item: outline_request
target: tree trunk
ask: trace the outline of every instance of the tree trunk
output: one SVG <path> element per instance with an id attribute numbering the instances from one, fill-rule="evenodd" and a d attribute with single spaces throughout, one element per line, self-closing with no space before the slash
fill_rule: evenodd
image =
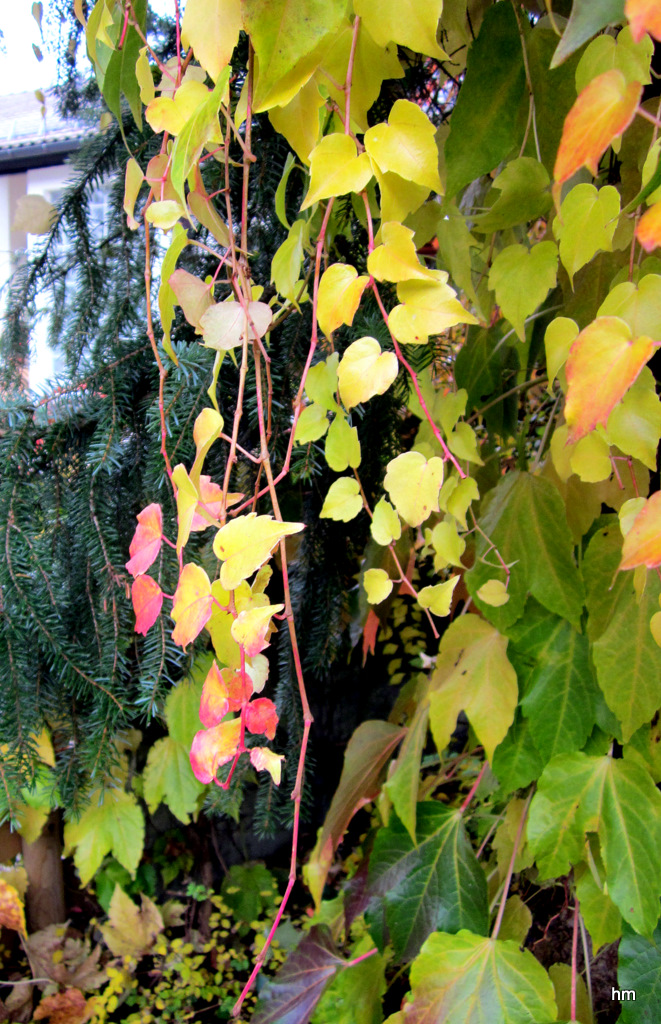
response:
<path id="1" fill-rule="evenodd" d="M 52 811 L 39 838 L 33 843 L 22 842 L 24 864 L 28 877 L 29 884 L 26 896 L 26 910 L 29 931 L 35 931 L 66 920 L 66 915 L 62 863 L 62 850 L 60 836 L 60 811 Z"/>

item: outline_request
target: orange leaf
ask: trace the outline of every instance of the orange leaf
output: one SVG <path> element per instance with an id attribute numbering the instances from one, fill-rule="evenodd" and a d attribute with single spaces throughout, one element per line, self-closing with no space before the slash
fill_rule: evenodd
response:
<path id="1" fill-rule="evenodd" d="M 574 444 L 600 424 L 605 426 L 611 411 L 636 379 L 656 348 L 655 342 L 645 336 L 634 339 L 630 327 L 619 317 L 603 316 L 598 318 L 581 331 L 572 345 L 566 365 L 567 389 L 565 416 L 569 429 L 567 444 Z"/>
<path id="2" fill-rule="evenodd" d="M 246 727 L 252 734 L 264 734 L 271 740 L 275 737 L 275 733 L 278 722 L 278 715 L 274 704 L 269 698 L 257 698 L 247 706 L 245 717 Z"/>
<path id="3" fill-rule="evenodd" d="M 620 570 L 632 569 L 642 565 L 653 569 L 661 564 L 661 491 L 652 495 L 638 514 L 624 540 Z"/>
<path id="4" fill-rule="evenodd" d="M 210 728 L 220 723 L 230 709 L 228 695 L 228 690 L 222 674 L 214 659 L 210 670 L 206 677 L 202 690 L 199 714 L 200 720 L 205 727 Z"/>
<path id="5" fill-rule="evenodd" d="M 163 593 L 158 583 L 148 575 L 139 575 L 132 584 L 132 601 L 136 619 L 135 632 L 145 635 L 159 616 L 163 601 Z"/>
<path id="6" fill-rule="evenodd" d="M 596 176 L 600 158 L 612 141 L 626 129 L 633 119 L 642 91 L 642 85 L 636 82 L 627 83 L 622 72 L 616 69 L 612 69 L 593 79 L 580 94 L 566 117 L 554 169 L 554 197 L 559 201 L 559 186 L 584 165 Z"/>
<path id="7" fill-rule="evenodd" d="M 206 784 L 215 779 L 218 768 L 232 759 L 237 752 L 241 733 L 241 719 L 237 718 L 228 722 L 224 722 L 210 729 L 197 732 L 193 740 L 190 753 L 190 759 L 192 770 L 199 782 Z"/>
<path id="8" fill-rule="evenodd" d="M 0 877 L 0 926 L 17 931 L 26 936 L 26 930 L 23 906 L 18 890 L 12 885 Z"/>
<path id="9" fill-rule="evenodd" d="M 145 572 L 151 565 L 159 554 L 162 543 L 163 534 L 162 527 L 162 512 L 159 504 L 152 503 L 140 512 L 137 517 L 138 524 L 129 548 L 130 559 L 126 564 L 127 571 L 135 577 Z"/>
<path id="10" fill-rule="evenodd" d="M 94 1013 L 96 999 L 93 997 L 87 1001 L 79 988 L 68 988 L 64 991 L 43 998 L 34 1012 L 33 1017 L 35 1021 L 49 1018 L 51 1024 L 85 1024 Z"/>
<path id="11" fill-rule="evenodd" d="M 198 489 L 200 497 L 190 528 L 192 532 L 204 530 L 212 525 L 201 513 L 202 509 L 215 520 L 219 517 L 222 507 L 223 490 L 219 485 L 211 481 L 210 476 L 200 475 Z M 225 507 L 228 508 L 235 504 L 245 496 L 241 493 L 227 493 Z"/>
<path id="12" fill-rule="evenodd" d="M 276 786 L 280 784 L 282 763 L 284 759 L 284 755 L 277 754 L 267 748 L 261 747 L 251 748 L 250 755 L 250 760 L 257 771 L 267 770 L 270 773 Z"/>
<path id="13" fill-rule="evenodd" d="M 636 229 L 636 238 L 643 248 L 648 252 L 650 252 L 659 245 L 661 245 L 661 202 L 657 202 L 645 211 L 639 222 Z"/>
<path id="14" fill-rule="evenodd" d="M 234 712 L 239 711 L 250 698 L 253 692 L 252 682 L 248 674 L 244 674 L 239 670 L 224 669 L 222 674 L 228 690 L 229 710 Z"/>
<path id="15" fill-rule="evenodd" d="M 638 44 L 646 32 L 661 42 L 661 7 L 658 0 L 625 0 L 625 15 L 629 22 L 633 40 Z"/>
<path id="16" fill-rule="evenodd" d="M 174 597 L 172 617 L 176 623 L 172 636 L 174 643 L 185 647 L 197 637 L 211 616 L 213 601 L 209 579 L 204 569 L 190 562 L 182 570 Z"/>

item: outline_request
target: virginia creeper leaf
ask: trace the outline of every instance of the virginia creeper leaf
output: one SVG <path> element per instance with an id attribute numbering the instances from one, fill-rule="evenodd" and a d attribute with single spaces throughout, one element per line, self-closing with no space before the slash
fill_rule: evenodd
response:
<path id="1" fill-rule="evenodd" d="M 160 505 L 153 502 L 137 515 L 138 524 L 129 548 L 130 559 L 126 564 L 126 568 L 133 576 L 137 576 L 145 572 L 151 565 L 159 554 L 162 544 L 163 531 L 162 526 L 162 511 Z"/>
<path id="2" fill-rule="evenodd" d="M 371 337 L 363 337 L 351 343 L 345 351 L 337 369 L 340 396 L 344 405 L 348 409 L 388 390 L 398 374 L 398 360 L 394 352 L 382 352 L 378 341 Z"/>
<path id="3" fill-rule="evenodd" d="M 184 647 L 198 636 L 210 617 L 213 603 L 210 581 L 204 569 L 194 563 L 188 563 L 183 567 L 175 593 L 171 615 L 176 624 L 172 637 L 174 643 Z"/>
<path id="4" fill-rule="evenodd" d="M 163 600 L 163 594 L 160 585 L 148 575 L 144 574 L 136 577 L 132 585 L 132 603 L 136 618 L 135 631 L 145 635 L 157 619 L 161 611 Z"/>
<path id="5" fill-rule="evenodd" d="M 362 192 L 373 175 L 369 157 L 365 152 L 358 154 L 356 144 L 350 136 L 336 133 L 324 137 L 310 154 L 310 186 L 300 209 L 304 210 L 320 200 L 343 195 L 349 192 Z"/>
<path id="6" fill-rule="evenodd" d="M 248 579 L 268 558 L 281 539 L 299 532 L 304 528 L 303 524 L 280 522 L 267 515 L 257 516 L 254 512 L 237 517 L 219 530 L 214 540 L 213 549 L 217 557 L 223 561 L 220 572 L 220 584 L 228 591 L 235 589 L 242 580 Z"/>
<path id="7" fill-rule="evenodd" d="M 386 920 L 397 961 L 408 961 L 417 955 L 423 943 L 433 931 L 444 930 L 455 932 L 465 927 L 478 934 L 485 933 L 488 927 L 486 876 L 477 861 L 464 827 L 461 813 L 435 802 L 418 803 L 415 844 L 401 821 L 393 814 L 387 827 L 379 830 L 370 859 L 368 887 L 368 895 L 381 897 L 385 903 Z"/>
<path id="8" fill-rule="evenodd" d="M 241 0 L 187 0 L 181 26 L 182 44 L 186 49 L 192 46 L 197 60 L 215 82 L 225 66 L 229 64 L 234 48 L 238 42 L 239 32 L 242 26 Z"/>
<path id="9" fill-rule="evenodd" d="M 384 486 L 393 504 L 404 520 L 412 526 L 418 526 L 428 518 L 431 513 L 439 510 L 438 497 L 443 478 L 444 468 L 442 459 L 435 457 L 428 460 L 419 452 L 404 452 L 388 463 L 384 482 Z"/>
<path id="10" fill-rule="evenodd" d="M 319 517 L 332 519 L 336 521 L 348 522 L 357 516 L 364 506 L 358 482 L 352 477 L 342 477 L 332 483 L 325 498 Z"/>
<path id="11" fill-rule="evenodd" d="M 494 259 L 489 275 L 489 287 L 495 291 L 496 299 L 505 317 L 510 321 L 521 341 L 525 341 L 525 319 L 536 310 L 556 283 L 558 259 L 557 248 L 553 242 L 543 241 L 528 249 L 525 245 L 517 244 L 506 247 Z"/>
<path id="12" fill-rule="evenodd" d="M 355 0 L 354 9 L 378 45 L 383 46 L 392 41 L 426 55 L 442 60 L 447 56 L 437 41 L 437 29 L 443 6 L 442 0 L 430 0 L 422 6 L 414 0 Z"/>

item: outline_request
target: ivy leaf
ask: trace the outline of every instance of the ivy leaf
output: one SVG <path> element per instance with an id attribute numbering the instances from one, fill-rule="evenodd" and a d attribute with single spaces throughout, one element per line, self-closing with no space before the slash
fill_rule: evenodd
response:
<path id="1" fill-rule="evenodd" d="M 143 813 L 133 793 L 129 793 L 120 788 L 107 788 L 102 794 L 97 791 L 92 794 L 89 804 L 77 821 L 66 822 L 64 830 L 64 853 L 66 857 L 72 853 L 83 887 L 91 880 L 107 854 L 111 853 L 130 874 L 134 876 L 142 855 L 145 829 Z"/>
<path id="2" fill-rule="evenodd" d="M 344 414 L 337 414 L 329 429 L 325 444 L 325 458 L 330 468 L 337 472 L 343 472 L 350 467 L 357 468 L 361 462 L 361 448 L 356 426 L 350 426 Z"/>
<path id="3" fill-rule="evenodd" d="M 383 223 L 381 227 L 382 242 L 369 254 L 367 264 L 370 274 L 379 281 L 400 282 L 414 280 L 433 281 L 438 280 L 436 271 L 429 270 L 418 259 L 413 239 L 414 231 L 402 224 L 393 221 Z"/>
<path id="4" fill-rule="evenodd" d="M 550 180 L 547 170 L 538 160 L 524 156 L 509 162 L 494 180 L 487 202 L 497 193 L 497 197 L 487 211 L 471 218 L 473 229 L 486 234 L 534 220 L 548 212 L 552 202 L 549 190 Z"/>
<path id="5" fill-rule="evenodd" d="M 624 12 L 629 22 L 634 42 L 640 42 L 647 32 L 656 39 L 661 39 L 661 14 L 654 0 L 625 0 Z"/>
<path id="6" fill-rule="evenodd" d="M 619 570 L 625 570 L 644 565 L 649 568 L 654 568 L 661 564 L 661 492 L 656 492 L 646 502 L 636 516 L 630 529 L 625 536 Z"/>
<path id="7" fill-rule="evenodd" d="M 216 774 L 219 767 L 231 761 L 237 752 L 241 734 L 241 717 L 224 722 L 207 730 L 202 730 L 195 735 L 190 750 L 190 764 L 196 779 L 203 784 L 207 784 L 215 780 Z"/>
<path id="8" fill-rule="evenodd" d="M 339 263 L 328 267 L 321 277 L 319 284 L 317 306 L 317 319 L 324 334 L 329 335 L 343 324 L 350 326 L 360 303 L 361 298 L 370 278 L 364 275 L 359 277 L 357 271 L 353 266 Z"/>
<path id="9" fill-rule="evenodd" d="M 352 477 L 342 477 L 332 483 L 328 491 L 319 515 L 320 518 L 328 518 L 337 521 L 349 522 L 359 514 L 363 507 L 363 501 L 358 482 Z"/>
<path id="10" fill-rule="evenodd" d="M 621 24 L 624 14 L 624 0 L 574 0 L 570 16 L 552 60 L 551 68 L 555 68 L 559 65 L 593 36 L 610 24 Z"/>
<path id="11" fill-rule="evenodd" d="M 160 614 L 163 601 L 163 593 L 159 584 L 146 573 L 135 578 L 131 589 L 133 609 L 136 617 L 135 632 L 145 635 L 154 623 Z"/>
<path id="12" fill-rule="evenodd" d="M 432 513 L 439 511 L 439 491 L 443 481 L 444 467 L 442 458 L 434 457 L 428 460 L 419 452 L 412 451 L 403 453 L 388 463 L 384 482 L 384 486 L 394 506 L 405 521 L 415 527 L 425 521 Z"/>
<path id="13" fill-rule="evenodd" d="M 138 524 L 129 548 L 130 559 L 126 564 L 126 568 L 134 577 L 146 572 L 159 554 L 161 548 L 163 535 L 161 506 L 153 502 L 137 515 Z"/>
<path id="14" fill-rule="evenodd" d="M 314 925 L 288 957 L 273 980 L 268 981 L 251 1019 L 256 1024 L 303 1024 L 309 1020 L 326 986 L 345 963 L 337 952 L 330 930 L 326 925 Z"/>
<path id="15" fill-rule="evenodd" d="M 180 822 L 186 825 L 190 823 L 190 817 L 198 810 L 200 797 L 205 787 L 194 777 L 189 758 L 188 749 L 168 735 L 158 740 L 150 747 L 143 775 L 143 794 L 150 813 L 154 814 L 160 804 L 164 803 Z"/>
<path id="16" fill-rule="evenodd" d="M 248 579 L 258 568 L 266 562 L 276 545 L 285 537 L 299 532 L 304 528 L 304 524 L 279 522 L 269 515 L 257 516 L 254 512 L 237 517 L 218 530 L 213 545 L 214 554 L 223 562 L 220 572 L 220 581 L 223 588 L 228 591 L 234 590 L 242 580 Z"/>
<path id="17" fill-rule="evenodd" d="M 533 1024 L 557 1019 L 553 986 L 545 970 L 529 950 L 521 950 L 517 941 L 483 938 L 463 929 L 456 936 L 437 932 L 429 937 L 411 968 L 411 984 L 412 1000 L 406 1007 L 406 1024 L 439 1024 L 451 1020 L 453 1024 L 474 1024 L 482 1018 L 493 1024 Z M 488 1006 L 488 1018 L 483 1015 Z"/>
<path id="18" fill-rule="evenodd" d="M 181 26 L 182 44 L 185 49 L 193 48 L 196 59 L 215 82 L 223 70 L 230 61 L 242 27 L 241 0 L 187 0 Z"/>
<path id="19" fill-rule="evenodd" d="M 525 341 L 525 319 L 539 307 L 556 283 L 558 259 L 556 244 L 546 240 L 535 245 L 530 249 L 520 244 L 511 245 L 502 250 L 494 260 L 489 275 L 489 287 L 495 291 L 496 299 L 504 315 L 511 323 L 521 341 Z"/>
<path id="20" fill-rule="evenodd" d="M 521 658 L 532 659 L 533 667 L 527 678 L 521 706 L 524 715 L 530 722 L 533 739 L 545 762 L 557 754 L 581 749 L 592 731 L 595 721 L 595 709 L 599 694 L 590 660 L 590 650 L 587 638 L 575 631 L 568 622 L 550 613 L 532 601 L 523 619 L 507 632 Z"/>
<path id="21" fill-rule="evenodd" d="M 566 521 L 564 504 L 556 488 L 549 481 L 523 473 L 508 473 L 487 496 L 483 502 L 479 525 L 490 540 L 489 545 L 481 535 L 476 542 L 476 562 L 465 578 L 469 591 L 480 609 L 498 628 L 505 629 L 521 616 L 529 592 L 547 609 L 567 619 L 579 629 L 584 599 L 583 585 L 573 558 L 573 541 Z M 511 569 L 508 591 L 510 601 L 499 609 L 483 605 L 476 592 L 489 579 L 493 578 L 495 565 L 480 561 L 485 557 L 490 561 L 487 550 L 491 543 L 496 546 L 501 556 Z"/>
<path id="22" fill-rule="evenodd" d="M 657 1014 L 661 999 L 661 926 L 657 926 L 650 939 L 634 933 L 632 929 L 625 925 L 622 938 L 618 950 L 618 985 L 620 989 L 635 992 L 635 1002 L 623 999 L 619 1021 L 623 1024 L 651 1024 Z"/>
<path id="23" fill-rule="evenodd" d="M 385 600 L 391 593 L 393 586 L 393 581 L 389 578 L 388 574 L 385 570 L 376 568 L 370 568 L 365 571 L 363 578 L 363 583 L 367 597 L 367 601 L 371 604 L 378 604 Z"/>
<path id="24" fill-rule="evenodd" d="M 525 71 L 520 37 L 514 10 L 507 4 L 495 4 L 486 11 L 480 30 L 468 53 L 466 74 L 450 119 L 450 132 L 445 146 L 446 182 L 446 196 L 451 199 L 463 187 L 481 175 L 490 172 L 504 160 L 521 137 L 523 128 L 519 116 L 519 107 L 527 99 Z"/>
<path id="25" fill-rule="evenodd" d="M 367 152 L 358 153 L 355 141 L 348 135 L 336 133 L 324 137 L 310 154 L 310 187 L 301 206 L 301 212 L 323 199 L 340 196 L 350 192 L 358 193 L 363 191 L 372 177 L 372 169 Z"/>
<path id="26" fill-rule="evenodd" d="M 621 536 L 618 526 L 614 523 L 593 536 L 585 554 L 583 572 L 587 588 L 588 634 L 592 642 L 592 655 L 597 674 L 597 680 L 608 705 L 620 721 L 623 739 L 626 743 L 637 729 L 649 722 L 659 707 L 658 680 L 661 676 L 661 651 L 650 631 L 650 620 L 657 611 L 661 587 L 655 573 L 649 573 L 645 589 L 639 601 L 635 600 L 631 577 L 625 573 L 616 574 L 621 554 Z"/>
<path id="27" fill-rule="evenodd" d="M 194 563 L 188 563 L 183 567 L 175 593 L 171 614 L 176 624 L 172 637 L 174 643 L 184 647 L 197 637 L 210 617 L 213 603 L 210 581 L 204 569 Z"/>
<path id="28" fill-rule="evenodd" d="M 508 641 L 486 621 L 475 616 L 464 616 L 453 621 L 442 636 L 435 670 L 432 676 L 430 695 L 430 721 L 433 737 L 440 754 L 445 749 L 454 730 L 459 712 L 464 710 L 491 762 L 496 747 L 503 739 L 512 723 L 518 699 L 517 676 L 506 654 Z"/>
<path id="29" fill-rule="evenodd" d="M 247 656 L 252 657 L 258 654 L 269 645 L 267 638 L 273 630 L 272 617 L 283 610 L 284 604 L 275 604 L 261 607 L 245 609 L 241 611 L 231 626 L 231 634 L 236 643 L 243 647 Z"/>
<path id="30" fill-rule="evenodd" d="M 646 771 L 634 762 L 575 753 L 559 755 L 551 760 L 542 773 L 531 805 L 527 828 L 528 842 L 535 857 L 541 879 L 566 874 L 570 866 L 582 860 L 586 833 L 598 832 L 609 895 L 625 919 L 640 933 L 651 935 L 659 917 L 659 898 L 661 894 L 661 866 L 657 855 L 661 840 L 661 796 Z"/>
<path id="31" fill-rule="evenodd" d="M 218 303 L 210 306 L 199 319 L 205 346 L 220 351 L 229 351 L 242 344 L 247 335 L 248 341 L 253 341 L 264 336 L 269 329 L 273 316 L 271 308 L 265 303 L 251 300 L 246 309 L 237 301 Z"/>
<path id="32" fill-rule="evenodd" d="M 656 348 L 652 338 L 644 336 L 634 338 L 630 326 L 622 319 L 615 316 L 600 316 L 583 330 L 574 341 L 566 365 L 567 387 L 565 417 L 569 426 L 568 443 L 573 444 L 599 425 L 606 426 L 610 413 L 636 379 Z"/>
<path id="33" fill-rule="evenodd" d="M 464 309 L 455 292 L 447 283 L 447 273 L 438 270 L 434 281 L 408 280 L 400 282 L 397 287 L 397 294 L 401 304 L 394 307 L 388 316 L 388 324 L 394 336 L 403 344 L 426 344 L 430 335 L 440 334 L 458 323 L 478 323 L 475 317 Z"/>
<path id="34" fill-rule="evenodd" d="M 408 961 L 417 955 L 422 944 L 433 931 L 440 930 L 457 931 L 464 928 L 483 934 L 488 930 L 488 907 L 486 877 L 476 858 L 464 828 L 461 812 L 433 802 L 422 802 L 417 806 L 416 844 L 404 826 L 394 814 L 388 826 L 378 831 L 370 859 L 368 889 L 369 896 L 380 896 L 385 903 L 386 920 L 397 961 Z"/>
<path id="35" fill-rule="evenodd" d="M 354 732 L 347 746 L 341 778 L 308 863 L 303 869 L 304 878 L 318 907 L 332 859 L 348 825 L 354 815 L 360 808 L 374 799 L 379 793 L 383 768 L 407 731 L 386 721 L 372 720 L 362 723 Z"/>
<path id="36" fill-rule="evenodd" d="M 442 0 L 431 0 L 423 5 L 414 0 L 355 0 L 354 5 L 355 14 L 363 19 L 365 26 L 376 43 L 382 47 L 392 41 L 416 51 L 443 61 L 448 57 L 437 41 L 437 30 L 443 7 Z"/>
<path id="37" fill-rule="evenodd" d="M 363 337 L 350 344 L 346 350 L 337 368 L 340 396 L 345 407 L 349 409 L 368 400 L 378 394 L 385 394 L 397 376 L 398 370 L 398 361 L 394 352 L 382 352 L 378 341 L 372 337 Z"/>
<path id="38" fill-rule="evenodd" d="M 642 93 L 642 86 L 637 82 L 628 83 L 620 70 L 612 69 L 594 78 L 580 94 L 566 118 L 562 136 L 555 163 L 553 176 L 555 180 L 554 191 L 557 201 L 561 184 L 573 176 L 582 166 L 586 166 L 593 176 L 597 177 L 599 160 L 611 142 L 625 130 L 632 121 Z"/>
<path id="39" fill-rule="evenodd" d="M 395 101 L 389 115 L 388 122 L 375 125 L 367 130 L 364 137 L 366 151 L 382 172 L 393 172 L 405 179 L 440 194 L 443 190 L 438 174 L 438 151 L 435 139 L 435 127 L 417 104 L 405 99 Z"/>
<path id="40" fill-rule="evenodd" d="M 559 253 L 572 285 L 574 274 L 592 259 L 599 250 L 612 250 L 612 243 L 620 212 L 620 195 L 615 187 L 607 185 L 598 190 L 590 183 L 580 183 L 569 192 L 562 203 L 559 216 L 554 223 L 554 232 L 559 241 Z"/>

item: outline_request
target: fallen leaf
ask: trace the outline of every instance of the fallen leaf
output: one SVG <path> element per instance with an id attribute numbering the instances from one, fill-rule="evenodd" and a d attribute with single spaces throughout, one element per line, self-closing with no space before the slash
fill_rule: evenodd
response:
<path id="1" fill-rule="evenodd" d="M 145 894 L 141 894 L 141 907 L 139 908 L 117 883 L 110 903 L 108 922 L 100 927 L 105 943 L 115 956 L 127 956 L 138 958 L 148 952 L 157 936 L 163 929 L 163 920 L 158 908 Z"/>

